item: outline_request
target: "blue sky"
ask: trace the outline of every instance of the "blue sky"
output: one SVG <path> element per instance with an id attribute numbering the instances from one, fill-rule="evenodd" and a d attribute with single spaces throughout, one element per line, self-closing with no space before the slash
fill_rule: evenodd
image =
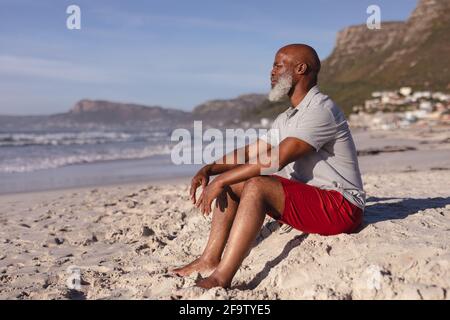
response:
<path id="1" fill-rule="evenodd" d="M 346 26 L 364 23 L 368 16 L 366 9 L 371 4 L 380 5 L 382 21 L 406 20 L 416 5 L 416 0 L 367 0 L 266 1 L 262 0 L 182 1 L 128 1 L 0 0 L 0 114 L 48 114 L 66 111 L 82 98 L 99 99 L 155 105 L 188 110 L 209 99 L 231 98 L 246 93 L 266 93 L 269 88 L 269 74 L 274 55 L 278 48 L 289 43 L 307 43 L 315 47 L 322 60 L 331 53 L 337 32 Z M 66 9 L 71 3 L 81 7 L 81 30 L 67 30 L 66 25 Z"/>

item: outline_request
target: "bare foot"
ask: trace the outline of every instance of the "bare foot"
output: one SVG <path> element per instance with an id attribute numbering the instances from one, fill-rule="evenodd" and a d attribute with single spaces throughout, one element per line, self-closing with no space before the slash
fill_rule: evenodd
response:
<path id="1" fill-rule="evenodd" d="M 207 261 L 200 258 L 199 258 L 185 266 L 171 270 L 171 272 L 176 274 L 177 275 L 182 277 L 187 276 L 195 272 L 199 272 L 201 273 L 206 272 L 210 272 L 214 271 L 217 266 L 220 263 L 218 262 Z"/>
<path id="2" fill-rule="evenodd" d="M 219 287 L 226 288 L 230 286 L 230 284 L 225 282 L 226 281 L 222 281 L 213 275 L 206 278 L 200 280 L 196 282 L 196 286 L 206 289 L 210 289 L 215 287 Z"/>

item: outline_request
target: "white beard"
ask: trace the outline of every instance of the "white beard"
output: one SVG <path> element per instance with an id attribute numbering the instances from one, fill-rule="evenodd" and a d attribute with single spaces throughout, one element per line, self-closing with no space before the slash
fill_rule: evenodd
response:
<path id="1" fill-rule="evenodd" d="M 270 101 L 274 102 L 279 101 L 286 96 L 292 87 L 292 80 L 293 80 L 291 75 L 282 75 L 279 79 L 279 80 L 276 84 L 271 90 L 268 97 L 269 101 Z"/>

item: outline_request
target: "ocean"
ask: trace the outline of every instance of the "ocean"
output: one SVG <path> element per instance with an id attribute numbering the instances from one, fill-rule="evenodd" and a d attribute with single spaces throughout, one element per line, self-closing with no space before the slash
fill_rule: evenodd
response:
<path id="1" fill-rule="evenodd" d="M 251 133 L 249 138 L 239 132 L 227 137 L 222 130 L 204 131 L 200 128 L 195 129 L 198 135 L 194 138 L 192 129 L 182 129 L 186 136 L 173 135 L 175 141 L 171 141 L 173 129 L 145 130 L 131 129 L 127 130 L 121 129 L 112 130 L 78 129 L 56 130 L 43 129 L 37 130 L 0 132 L 0 194 L 92 186 L 171 179 L 192 176 L 202 165 L 214 161 L 225 153 L 256 139 L 256 132 Z M 177 150 L 176 156 L 172 157 L 173 150 Z"/>
<path id="2" fill-rule="evenodd" d="M 171 147 L 174 143 L 170 141 L 171 131 L 167 130 L 148 131 L 116 130 L 94 130 L 84 131 L 80 130 L 54 131 L 22 131 L 18 130 L 14 132 L 0 132 L 0 194 L 99 185 L 181 177 L 191 175 L 198 169 L 199 165 L 174 165 L 170 158 Z"/>

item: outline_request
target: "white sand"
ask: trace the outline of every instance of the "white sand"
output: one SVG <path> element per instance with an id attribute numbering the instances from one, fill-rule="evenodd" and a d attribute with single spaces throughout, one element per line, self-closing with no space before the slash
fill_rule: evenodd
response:
<path id="1" fill-rule="evenodd" d="M 366 173 L 363 178 L 369 197 L 365 217 L 365 227 L 357 234 L 326 237 L 315 235 L 304 235 L 297 231 L 281 234 L 281 230 L 269 231 L 276 225 L 268 220 L 257 245 L 243 263 L 229 290 L 215 288 L 208 291 L 192 287 L 198 274 L 184 279 L 167 274 L 168 268 L 185 264 L 200 254 L 207 239 L 210 221 L 203 218 L 188 201 L 188 188 L 186 184 L 161 186 L 141 185 L 130 185 L 3 196 L 0 199 L 0 298 L 13 299 L 62 299 L 66 298 L 109 299 L 169 299 L 174 298 L 195 299 L 199 298 L 226 299 L 406 299 L 448 299 L 450 286 L 450 203 L 450 170 L 387 173 Z M 83 282 L 80 290 L 69 290 L 66 283 L 69 278 L 68 267 L 79 266 Z M 143 236 L 144 227 L 149 228 Z"/>

